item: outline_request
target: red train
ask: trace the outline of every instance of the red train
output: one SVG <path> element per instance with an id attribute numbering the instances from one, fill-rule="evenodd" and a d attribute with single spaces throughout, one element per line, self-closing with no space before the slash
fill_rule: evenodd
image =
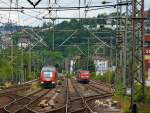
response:
<path id="1" fill-rule="evenodd" d="M 44 66 L 41 71 L 40 78 L 40 82 L 43 87 L 55 87 L 57 83 L 58 74 L 56 68 L 53 66 Z"/>
<path id="2" fill-rule="evenodd" d="M 84 83 L 88 83 L 90 80 L 90 71 L 88 70 L 79 70 L 76 72 L 77 78 L 77 80 L 80 82 Z"/>

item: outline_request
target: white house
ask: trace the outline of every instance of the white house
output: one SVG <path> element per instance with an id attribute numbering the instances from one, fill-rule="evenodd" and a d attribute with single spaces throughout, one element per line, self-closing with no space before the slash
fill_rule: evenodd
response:
<path id="1" fill-rule="evenodd" d="M 18 41 L 18 47 L 20 47 L 24 48 L 28 47 L 28 46 L 30 43 L 30 39 L 28 38 L 20 38 Z"/>
<path id="2" fill-rule="evenodd" d="M 102 75 L 109 70 L 108 61 L 109 60 L 101 59 L 96 59 L 95 61 L 94 59 L 95 69 L 97 75 L 100 74 Z"/>

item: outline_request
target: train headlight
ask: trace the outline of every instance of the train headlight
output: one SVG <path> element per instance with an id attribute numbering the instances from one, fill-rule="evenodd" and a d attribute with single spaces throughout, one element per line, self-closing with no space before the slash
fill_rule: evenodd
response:
<path id="1" fill-rule="evenodd" d="M 55 84 L 57 82 L 52 82 L 52 84 Z"/>
<path id="2" fill-rule="evenodd" d="M 41 81 L 41 85 L 42 84 L 45 82 Z"/>

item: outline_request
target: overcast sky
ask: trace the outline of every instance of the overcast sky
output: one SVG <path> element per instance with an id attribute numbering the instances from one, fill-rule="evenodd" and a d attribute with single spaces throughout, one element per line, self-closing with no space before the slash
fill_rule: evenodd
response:
<path id="1" fill-rule="evenodd" d="M 29 25 L 34 26 L 43 25 L 41 24 L 45 21 L 50 21 L 48 20 L 40 20 L 40 17 L 41 18 L 44 16 L 48 17 L 49 15 L 47 10 L 24 10 L 24 13 L 19 12 L 15 11 L 10 11 L 12 12 L 6 11 L 4 11 L 0 10 L 0 22 L 5 23 L 9 21 L 13 21 L 13 22 L 18 24 L 19 25 Z M 65 11 L 57 12 L 52 12 L 50 16 L 53 17 L 79 17 L 79 12 L 78 10 L 76 11 Z M 57 0 L 57 4 L 54 4 L 54 1 L 56 0 L 50 0 L 51 2 L 51 6 L 56 6 L 54 7 L 63 6 L 78 6 L 78 1 L 80 0 Z M 108 8 L 106 9 L 101 9 L 87 12 L 87 17 L 92 17 L 96 16 L 100 13 L 109 13 L 114 12 L 117 10 L 114 8 Z M 32 5 L 26 0 L 13 0 L 12 7 L 17 7 L 16 1 L 18 1 L 18 7 L 24 6 L 25 7 L 32 7 Z M 101 2 L 105 0 L 86 0 L 86 4 L 91 5 L 101 5 Z M 0 7 L 9 7 L 10 5 L 10 0 L 0 0 Z M 48 6 L 49 0 L 42 0 L 37 7 L 44 7 Z M 146 10 L 150 8 L 150 0 L 145 0 L 145 10 Z M 81 17 L 84 17 L 85 15 L 84 10 L 81 10 L 80 13 Z M 107 0 L 105 1 L 112 2 L 111 4 L 115 4 L 117 0 Z M 81 0 L 81 6 L 83 6 L 85 0 Z M 57 20 L 56 23 L 58 23 L 63 20 Z M 38 0 L 30 0 L 33 1 L 34 3 Z M 38 19 L 34 17 L 38 17 L 39 19 Z"/>

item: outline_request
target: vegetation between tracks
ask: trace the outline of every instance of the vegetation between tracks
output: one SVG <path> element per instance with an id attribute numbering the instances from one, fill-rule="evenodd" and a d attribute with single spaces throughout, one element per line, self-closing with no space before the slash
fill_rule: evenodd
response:
<path id="1" fill-rule="evenodd" d="M 129 96 L 125 96 L 124 94 L 124 90 L 122 85 L 122 81 L 120 80 L 119 80 L 115 83 L 116 87 L 116 90 L 113 97 L 113 100 L 116 100 L 120 102 L 121 113 L 131 113 L 129 112 L 130 104 L 130 98 Z M 134 99 L 138 106 L 139 113 L 150 113 L 150 88 L 146 88 L 145 91 L 146 89 L 145 96 L 145 101 L 144 103 L 140 102 L 142 101 L 141 94 L 142 93 L 138 93 L 135 97 Z M 105 82 L 110 83 L 114 83 L 115 72 L 106 72 L 105 74 L 101 75 L 96 75 L 96 73 L 92 73 L 91 75 L 91 79 L 99 80 Z M 139 89 L 140 89 L 139 85 L 137 83 L 136 88 Z"/>
<path id="2" fill-rule="evenodd" d="M 112 84 L 114 83 L 114 79 L 115 73 L 114 71 L 109 71 L 107 72 L 102 75 L 100 74 L 96 75 L 96 73 L 94 72 L 91 73 L 91 79 L 98 80 L 103 81 L 101 82 L 106 82 Z"/>
<path id="3" fill-rule="evenodd" d="M 120 113 L 130 113 L 129 109 L 130 107 L 130 98 L 127 96 L 119 95 L 115 95 L 114 97 L 113 95 L 113 100 L 115 100 L 119 101 L 121 110 Z M 140 111 L 137 113 L 150 113 L 150 109 L 148 108 L 150 108 L 150 104 L 144 103 L 146 104 L 139 102 L 137 102 L 138 107 L 138 111 Z"/>

